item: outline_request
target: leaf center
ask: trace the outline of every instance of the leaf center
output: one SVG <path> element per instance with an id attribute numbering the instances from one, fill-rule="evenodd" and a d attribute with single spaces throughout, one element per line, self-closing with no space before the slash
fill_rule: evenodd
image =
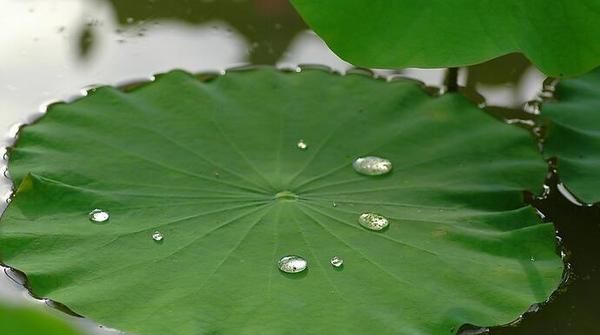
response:
<path id="1" fill-rule="evenodd" d="M 287 200 L 289 201 L 298 199 L 298 196 L 294 193 L 290 191 L 285 190 L 285 191 L 278 192 L 275 196 L 276 199 L 279 200 Z"/>

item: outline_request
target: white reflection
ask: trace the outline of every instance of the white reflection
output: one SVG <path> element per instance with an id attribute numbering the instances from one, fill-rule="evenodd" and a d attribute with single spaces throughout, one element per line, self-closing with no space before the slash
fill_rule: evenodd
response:
<path id="1" fill-rule="evenodd" d="M 288 49 L 276 66 L 283 67 L 292 68 L 300 64 L 314 64 L 325 65 L 336 71 L 343 72 L 352 67 L 349 63 L 345 62 L 332 52 L 324 42 L 312 31 L 305 31 L 297 35 Z"/>
<path id="2" fill-rule="evenodd" d="M 147 78 L 153 74 L 167 71 L 176 68 L 194 72 L 219 70 L 244 63 L 247 56 L 247 44 L 242 36 L 234 32 L 222 22 L 211 22 L 201 25 L 189 25 L 171 21 L 149 22 L 128 30 L 119 27 L 111 7 L 102 2 L 65 0 L 57 2 L 40 1 L 18 1 L 0 0 L 0 43 L 3 47 L 0 64 L 0 107 L 4 111 L 0 115 L 0 126 L 26 121 L 37 110 L 39 105 L 51 98 L 65 99 L 84 86 L 95 83 L 114 84 L 133 78 Z M 79 36 L 86 27 L 93 33 L 92 50 L 88 58 L 82 60 L 79 55 Z M 140 37 L 137 31 L 144 32 Z"/>

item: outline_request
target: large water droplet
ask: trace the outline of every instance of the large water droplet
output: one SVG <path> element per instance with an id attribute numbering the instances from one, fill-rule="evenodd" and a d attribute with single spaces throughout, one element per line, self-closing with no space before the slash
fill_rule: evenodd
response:
<path id="1" fill-rule="evenodd" d="M 389 173 L 392 169 L 392 163 L 388 160 L 380 157 L 372 156 L 358 157 L 353 163 L 353 167 L 355 171 L 361 174 L 366 175 L 381 175 Z"/>
<path id="2" fill-rule="evenodd" d="M 159 242 L 163 240 L 163 236 L 160 232 L 156 231 L 152 234 L 152 239 L 155 241 Z"/>
<path id="3" fill-rule="evenodd" d="M 364 227 L 371 230 L 379 231 L 387 227 L 389 223 L 388 219 L 381 215 L 374 213 L 364 213 L 359 216 L 358 222 Z"/>
<path id="4" fill-rule="evenodd" d="M 304 271 L 307 267 L 307 262 L 303 257 L 292 255 L 282 257 L 278 263 L 278 268 L 282 271 L 288 273 L 296 273 Z"/>
<path id="5" fill-rule="evenodd" d="M 110 217 L 108 213 L 100 209 L 93 209 L 89 214 L 89 219 L 93 222 L 99 223 L 103 223 L 107 221 Z"/>
<path id="6" fill-rule="evenodd" d="M 340 257 L 336 256 L 335 256 L 331 258 L 330 262 L 333 267 L 339 268 L 343 265 L 344 261 Z"/>
<path id="7" fill-rule="evenodd" d="M 297 147 L 301 150 L 305 150 L 309 147 L 308 146 L 304 141 L 305 140 L 301 139 L 297 142 Z"/>

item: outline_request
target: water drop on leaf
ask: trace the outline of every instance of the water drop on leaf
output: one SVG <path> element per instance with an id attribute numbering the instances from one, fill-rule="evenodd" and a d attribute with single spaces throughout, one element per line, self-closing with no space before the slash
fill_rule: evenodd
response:
<path id="1" fill-rule="evenodd" d="M 388 219 L 381 215 L 373 213 L 364 213 L 359 216 L 358 222 L 364 227 L 370 230 L 379 231 L 387 227 L 389 223 Z"/>
<path id="2" fill-rule="evenodd" d="M 343 265 L 344 261 L 340 257 L 336 256 L 335 256 L 331 258 L 330 262 L 332 266 L 336 268 L 340 268 Z"/>
<path id="3" fill-rule="evenodd" d="M 278 263 L 278 268 L 282 271 L 288 273 L 296 273 L 304 271 L 307 267 L 307 262 L 303 257 L 292 255 L 282 257 Z"/>
<path id="4" fill-rule="evenodd" d="M 297 147 L 301 150 L 305 150 L 309 147 L 308 146 L 304 141 L 305 140 L 300 139 L 297 144 Z"/>
<path id="5" fill-rule="evenodd" d="M 97 223 L 103 223 L 107 221 L 108 221 L 109 217 L 110 217 L 108 213 L 100 209 L 95 209 L 90 212 L 89 213 L 89 217 L 90 221 Z"/>
<path id="6" fill-rule="evenodd" d="M 163 235 L 159 232 L 157 231 L 152 234 L 152 239 L 155 241 L 159 242 L 163 240 Z"/>
<path id="7" fill-rule="evenodd" d="M 361 174 L 374 176 L 375 175 L 381 175 L 389 173 L 392 169 L 392 163 L 388 160 L 380 157 L 372 156 L 358 157 L 353 163 L 353 167 L 355 171 Z"/>

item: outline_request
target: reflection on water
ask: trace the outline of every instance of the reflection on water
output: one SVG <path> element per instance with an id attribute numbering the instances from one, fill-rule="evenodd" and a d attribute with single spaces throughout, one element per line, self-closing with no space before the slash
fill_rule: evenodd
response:
<path id="1" fill-rule="evenodd" d="M 188 0 L 178 1 L 176 6 L 172 0 L 105 0 L 113 7 L 118 23 L 127 26 L 136 22 L 159 21 L 171 21 L 176 20 L 196 25 L 205 24 L 212 21 L 216 18 L 224 22 L 248 41 L 251 41 L 251 46 L 248 50 L 248 62 L 255 64 L 273 64 L 277 62 L 297 33 L 306 29 L 305 25 L 287 1 L 277 0 Z"/>
<path id="2" fill-rule="evenodd" d="M 308 30 L 287 0 L 65 0 L 58 1 L 37 0 L 0 0 L 0 46 L 0 127 L 5 135 L 13 124 L 26 123 L 39 116 L 40 106 L 51 100 L 68 99 L 86 86 L 96 84 L 116 84 L 147 78 L 154 74 L 178 68 L 193 72 L 208 71 L 212 72 L 244 64 L 273 64 L 283 67 L 294 67 L 301 63 L 324 64 L 340 72 L 350 69 L 350 65 L 333 54 L 314 33 Z M 488 103 L 514 108 L 531 99 L 540 88 L 542 77 L 523 57 L 511 55 L 498 60 L 461 70 L 458 81 L 471 93 L 476 89 L 483 93 Z M 445 76 L 444 70 L 407 69 L 400 71 L 376 71 L 381 75 L 401 73 L 421 80 L 432 86 L 440 86 Z M 40 302 L 28 296 L 22 287 L 0 272 L 0 299 Z M 92 333 L 115 334 L 114 331 L 101 330 L 89 321 L 81 320 Z M 500 115 L 520 116 L 520 112 L 504 108 Z M 0 194 L 8 193 L 10 188 L 6 180 L 0 184 Z M 0 142 L 0 148 L 12 141 L 13 136 L 4 136 Z"/>

